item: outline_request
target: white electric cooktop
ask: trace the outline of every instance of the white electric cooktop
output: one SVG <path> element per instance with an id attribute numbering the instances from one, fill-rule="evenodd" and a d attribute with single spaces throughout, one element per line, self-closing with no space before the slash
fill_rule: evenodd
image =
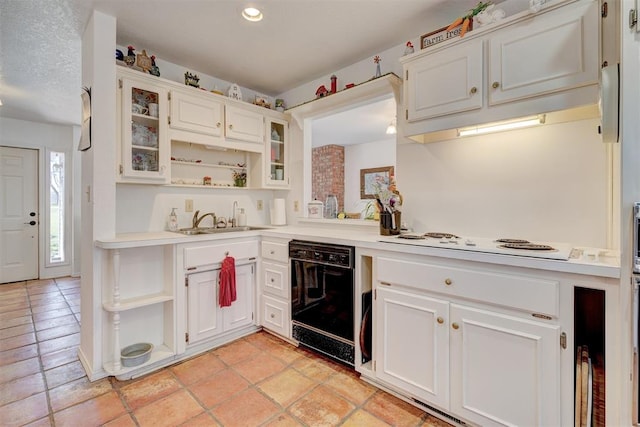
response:
<path id="1" fill-rule="evenodd" d="M 395 236 L 380 236 L 379 241 L 385 243 L 441 248 L 453 250 L 459 250 L 527 257 L 560 260 L 569 260 L 572 250 L 572 246 L 561 243 L 537 242 L 514 238 L 490 238 L 459 236 L 446 233 L 405 233 Z"/>

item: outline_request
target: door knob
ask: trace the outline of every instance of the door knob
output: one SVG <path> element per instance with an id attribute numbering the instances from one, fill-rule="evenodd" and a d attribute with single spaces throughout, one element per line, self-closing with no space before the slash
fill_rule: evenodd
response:
<path id="1" fill-rule="evenodd" d="M 34 217 L 36 216 L 36 213 L 35 212 L 31 212 L 30 211 L 29 216 Z"/>
<path id="2" fill-rule="evenodd" d="M 452 328 L 456 330 L 459 329 L 459 324 L 457 323 L 453 323 L 452 326 Z"/>
<path id="3" fill-rule="evenodd" d="M 440 324 L 444 323 L 444 319 L 442 317 L 438 317 L 437 320 L 438 323 Z"/>
<path id="4" fill-rule="evenodd" d="M 35 220 L 31 220 L 33 221 L 23 223 L 26 225 L 30 225 L 32 226 L 36 225 L 36 221 Z"/>
<path id="5" fill-rule="evenodd" d="M 499 82 L 493 82 L 492 86 L 495 90 L 496 89 L 500 86 Z"/>

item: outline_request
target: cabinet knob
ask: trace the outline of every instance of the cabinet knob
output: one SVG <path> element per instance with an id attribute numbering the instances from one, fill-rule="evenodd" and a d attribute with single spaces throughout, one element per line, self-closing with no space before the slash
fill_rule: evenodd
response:
<path id="1" fill-rule="evenodd" d="M 274 283 L 275 279 L 274 281 L 274 278 L 272 278 L 270 279 L 271 283 Z"/>
<path id="2" fill-rule="evenodd" d="M 231 130 L 233 129 L 233 125 L 231 123 L 229 126 L 230 131 Z"/>
<path id="3" fill-rule="evenodd" d="M 219 128 L 221 127 L 221 122 L 217 122 L 216 127 Z"/>
<path id="4" fill-rule="evenodd" d="M 459 325 L 456 323 L 452 323 L 452 328 L 456 330 L 460 329 L 459 328 Z"/>
<path id="5" fill-rule="evenodd" d="M 493 82 L 492 87 L 492 88 L 496 89 L 500 86 L 499 82 Z"/>
<path id="6" fill-rule="evenodd" d="M 272 255 L 276 252 L 273 250 L 271 250 L 270 253 Z"/>
<path id="7" fill-rule="evenodd" d="M 444 282 L 447 286 L 452 284 L 452 280 L 450 278 L 446 278 Z"/>
<path id="8" fill-rule="evenodd" d="M 477 89 L 476 87 L 472 87 L 470 91 L 471 94 L 473 94 L 477 93 Z"/>
<path id="9" fill-rule="evenodd" d="M 438 317 L 437 319 L 437 323 L 439 324 L 443 324 L 444 323 L 444 319 L 442 317 Z"/>
<path id="10" fill-rule="evenodd" d="M 271 319 L 275 318 L 275 314 L 273 313 L 272 313 L 270 314 L 270 318 L 273 318 Z"/>

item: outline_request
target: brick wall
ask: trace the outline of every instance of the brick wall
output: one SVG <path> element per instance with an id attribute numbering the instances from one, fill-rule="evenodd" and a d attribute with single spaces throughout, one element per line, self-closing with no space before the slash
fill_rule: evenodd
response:
<path id="1" fill-rule="evenodd" d="M 321 147 L 313 148 L 312 153 L 312 197 L 325 203 L 327 195 L 332 194 L 336 195 L 338 202 L 338 212 L 342 212 L 344 208 L 344 147 L 336 145 L 326 145 Z"/>

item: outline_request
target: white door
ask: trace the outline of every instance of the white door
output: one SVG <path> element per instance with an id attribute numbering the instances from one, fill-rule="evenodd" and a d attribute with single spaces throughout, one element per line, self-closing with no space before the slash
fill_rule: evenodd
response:
<path id="1" fill-rule="evenodd" d="M 561 426 L 560 385 L 560 328 L 556 325 L 523 319 L 483 310 L 451 304 L 450 312 L 451 374 L 451 411 L 466 419 L 483 426 Z"/>
<path id="2" fill-rule="evenodd" d="M 227 106 L 225 110 L 226 126 L 225 134 L 227 138 L 231 138 L 243 141 L 259 143 L 264 143 L 264 117 L 254 112 L 248 111 L 242 108 Z"/>
<path id="3" fill-rule="evenodd" d="M 455 113 L 482 108 L 483 102 L 483 81 L 482 77 L 483 45 L 482 40 L 478 39 L 463 43 L 422 58 L 406 65 L 406 80 L 407 118 L 409 122 Z"/>
<path id="4" fill-rule="evenodd" d="M 236 300 L 230 306 L 222 308 L 223 316 L 223 329 L 225 332 L 245 326 L 253 324 L 255 284 L 254 263 L 246 265 L 236 266 Z"/>
<path id="5" fill-rule="evenodd" d="M 555 13 L 553 12 L 539 19 L 533 18 L 496 32 L 489 39 L 489 82 L 489 104 L 494 105 L 506 102 L 596 83 L 598 79 L 600 64 L 598 59 L 599 31 L 599 12 L 598 2 L 583 2 Z"/>
<path id="6" fill-rule="evenodd" d="M 376 361 L 376 374 L 378 378 L 409 392 L 415 397 L 448 410 L 449 400 L 449 357 L 448 302 L 379 285 L 376 292 L 375 312 L 376 350 L 374 357 Z"/>
<path id="7" fill-rule="evenodd" d="M 4 283 L 38 278 L 38 224 L 39 220 L 38 209 L 38 150 L 4 147 L 0 147 L 0 283 Z"/>
<path id="8" fill-rule="evenodd" d="M 188 332 L 189 336 L 188 343 L 192 344 L 204 339 L 212 337 L 222 332 L 222 312 L 219 306 L 218 297 L 219 269 L 192 274 L 188 276 Z"/>

